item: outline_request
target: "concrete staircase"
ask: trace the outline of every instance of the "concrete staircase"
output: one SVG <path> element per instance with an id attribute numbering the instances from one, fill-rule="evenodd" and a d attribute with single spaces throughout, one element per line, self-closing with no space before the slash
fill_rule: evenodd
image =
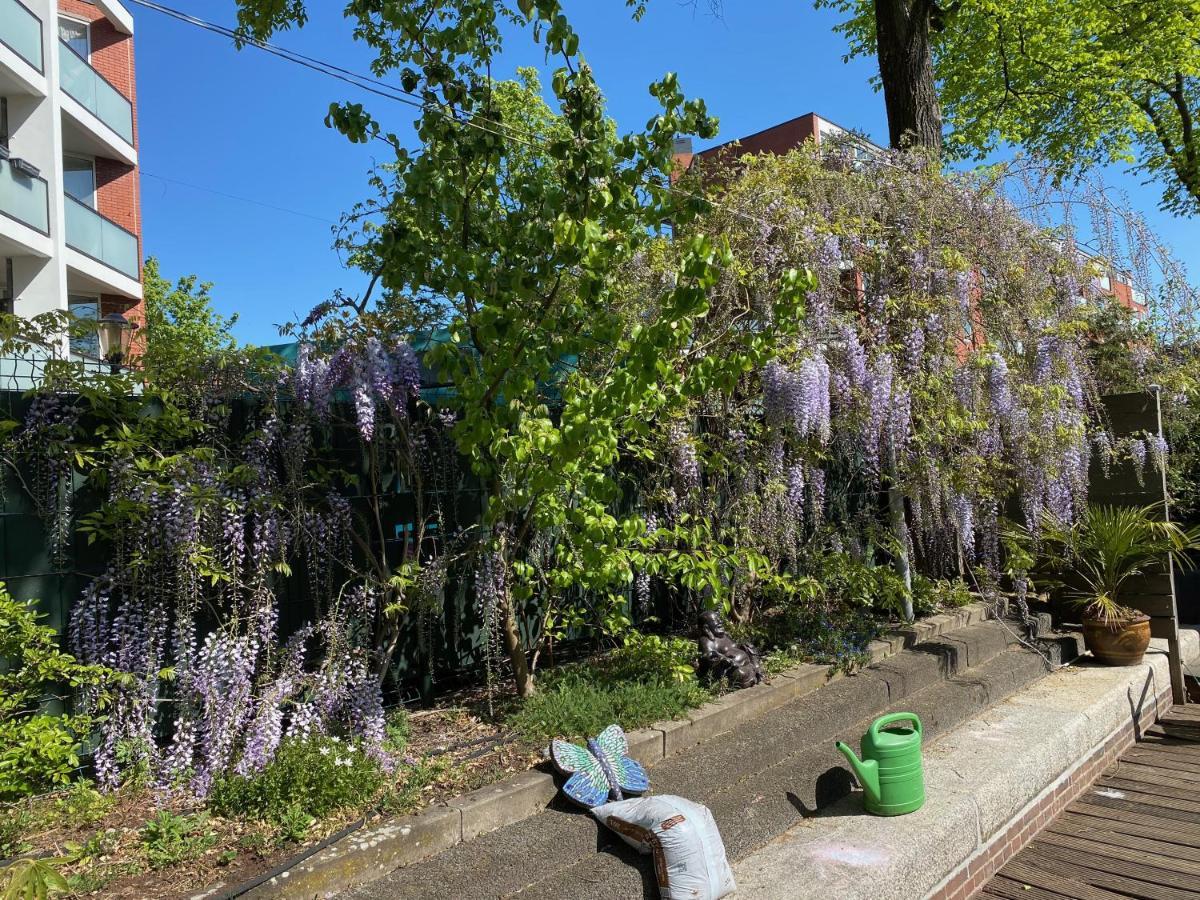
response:
<path id="1" fill-rule="evenodd" d="M 1032 647 L 1021 642 L 1015 624 L 989 620 L 919 644 L 849 678 L 842 679 L 651 767 L 652 792 L 677 794 L 707 804 L 718 822 L 731 862 L 743 858 L 849 793 L 854 781 L 832 742 L 843 739 L 855 746 L 871 721 L 885 712 L 903 710 L 919 714 L 929 740 L 1048 674 L 1050 662 L 1073 659 L 1083 648 L 1074 636 L 1055 636 Z M 659 896 L 650 865 L 578 808 L 558 798 L 547 810 L 340 895 L 361 900 L 444 898 L 626 898 Z"/>

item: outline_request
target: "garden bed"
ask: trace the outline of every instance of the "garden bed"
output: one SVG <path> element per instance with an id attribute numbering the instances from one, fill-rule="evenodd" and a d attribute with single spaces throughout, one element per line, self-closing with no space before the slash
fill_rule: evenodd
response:
<path id="1" fill-rule="evenodd" d="M 291 760 L 281 752 L 277 780 L 293 789 L 300 770 L 333 763 L 333 767 L 311 775 L 310 782 L 324 786 L 314 800 L 330 808 L 314 817 L 281 805 L 268 787 L 215 787 L 206 804 L 168 798 L 145 778 L 132 780 L 111 796 L 100 794 L 86 781 L 67 790 L 9 806 L 0 829 L 0 857 L 41 856 L 56 859 L 73 895 L 156 899 L 193 894 L 218 885 L 221 892 L 250 884 L 282 868 L 359 823 L 399 818 L 525 773 L 542 762 L 548 737 L 558 734 L 579 738 L 617 720 L 631 731 L 654 723 L 688 720 L 694 710 L 717 698 L 724 689 L 681 674 L 680 666 L 695 650 L 686 639 L 641 639 L 610 653 L 545 673 L 536 699 L 518 702 L 507 680 L 492 688 L 478 686 L 446 696 L 432 709 L 393 712 L 388 721 L 388 747 L 398 763 L 395 774 L 381 783 L 371 782 L 356 766 L 336 764 L 363 756 L 348 743 L 324 738 L 328 752 Z M 806 667 L 821 676 L 900 649 L 901 643 L 874 642 L 828 669 L 829 661 Z M 805 658 L 794 646 L 768 654 L 765 667 L 776 675 Z"/>

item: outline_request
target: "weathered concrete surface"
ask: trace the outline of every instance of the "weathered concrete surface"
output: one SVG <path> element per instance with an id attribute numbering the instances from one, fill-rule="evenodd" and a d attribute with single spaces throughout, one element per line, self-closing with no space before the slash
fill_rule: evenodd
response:
<path id="1" fill-rule="evenodd" d="M 356 873 L 368 868 L 387 871 L 401 867 L 457 844 L 461 836 L 461 811 L 446 807 L 434 807 L 398 821 L 356 833 L 310 858 L 303 863 L 243 895 L 254 900 L 281 897 L 323 897 L 329 894 L 329 885 L 342 878 L 344 883 L 352 883 Z"/>
<path id="2" fill-rule="evenodd" d="M 933 741 L 926 750 L 927 805 L 915 813 L 894 819 L 863 815 L 859 795 L 844 798 L 762 848 L 739 859 L 734 867 L 741 895 L 763 900 L 837 897 L 841 900 L 909 900 L 922 897 L 1065 771 L 1170 688 L 1164 643 L 1156 641 L 1144 664 L 1128 668 L 1107 668 L 1087 663 L 1066 668 L 1040 680 Z M 1200 643 L 1194 630 L 1182 633 L 1184 656 L 1193 661 L 1200 655 Z M 1020 669 L 1015 667 L 1011 677 L 1019 681 Z"/>
<path id="3" fill-rule="evenodd" d="M 448 807 L 462 811 L 462 839 L 467 841 L 507 824 L 517 818 L 531 816 L 545 809 L 556 796 L 558 789 L 554 776 L 548 772 L 532 770 L 450 800 Z"/>
<path id="4" fill-rule="evenodd" d="M 896 669 L 913 689 L 894 698 L 889 678 L 873 671 L 840 679 L 725 733 L 662 760 L 651 772 L 655 793 L 675 793 L 708 804 L 719 824 L 731 859 L 746 855 L 850 792 L 852 779 L 832 741 L 843 738 L 856 744 L 871 719 L 888 709 L 913 708 L 930 720 L 926 730 L 935 731 L 968 716 L 1019 686 L 1044 674 L 1044 667 L 1037 655 L 1007 649 L 998 623 L 990 623 L 991 636 L 974 633 L 966 641 L 980 649 L 981 666 L 965 670 L 963 643 L 947 643 L 904 654 Z M 582 812 L 556 807 L 347 893 L 346 897 L 417 900 L 450 897 L 598 898 L 657 897 L 650 866 Z"/>

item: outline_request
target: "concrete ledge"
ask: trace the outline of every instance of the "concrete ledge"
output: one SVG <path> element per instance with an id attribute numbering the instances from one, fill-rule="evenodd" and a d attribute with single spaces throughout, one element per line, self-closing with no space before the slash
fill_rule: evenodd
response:
<path id="1" fill-rule="evenodd" d="M 415 814 L 357 832 L 323 850 L 297 866 L 253 889 L 243 896 L 257 900 L 268 898 L 323 898 L 362 882 L 366 872 L 386 873 L 451 847 L 461 841 L 462 827 L 461 810 L 447 807 L 433 807 Z"/>
<path id="2" fill-rule="evenodd" d="M 841 900 L 910 900 L 915 897 L 964 898 L 979 884 L 985 858 L 995 866 L 1025 828 L 1027 838 L 1071 792 L 1086 789 L 1106 754 L 1119 753 L 1133 741 L 1136 732 L 1171 704 L 1165 642 L 1154 641 L 1143 665 L 1112 669 L 1088 663 L 1059 670 L 930 743 L 925 753 L 927 802 L 919 812 L 897 818 L 878 818 L 864 814 L 859 793 L 838 802 L 737 863 L 734 868 L 741 893 L 763 900 L 837 897 Z M 1196 631 L 1183 631 L 1180 637 L 1185 659 L 1194 660 L 1200 653 Z"/>
<path id="3" fill-rule="evenodd" d="M 466 841 L 511 822 L 540 812 L 553 800 L 558 791 L 554 776 L 546 772 L 531 770 L 510 777 L 491 785 L 450 800 L 447 806 L 461 811 L 462 840 Z"/>
<path id="4" fill-rule="evenodd" d="M 451 800 L 447 804 L 361 830 L 327 848 L 246 895 L 255 898 L 322 898 L 374 879 L 506 825 L 520 821 L 545 809 L 558 792 L 552 775 L 534 769 Z M 742 723 L 765 714 L 846 675 L 822 665 L 805 664 L 772 677 L 769 682 L 750 689 L 732 692 L 694 711 L 686 720 L 658 723 L 629 734 L 631 754 L 648 766 L 731 730 Z M 911 646 L 984 621 L 989 616 L 986 605 L 978 603 L 888 633 L 867 648 L 873 662 L 882 662 Z M 920 664 L 925 669 L 935 658 L 931 656 Z M 936 678 L 935 664 L 928 677 Z"/>

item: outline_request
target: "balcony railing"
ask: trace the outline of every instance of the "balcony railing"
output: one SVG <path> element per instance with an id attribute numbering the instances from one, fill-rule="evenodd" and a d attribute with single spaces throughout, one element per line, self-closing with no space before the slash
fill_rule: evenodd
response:
<path id="1" fill-rule="evenodd" d="M 38 17 L 17 0 L 0 0 L 0 41 L 32 66 L 39 72 L 43 72 L 42 22 Z"/>
<path id="2" fill-rule="evenodd" d="M 19 171 L 11 160 L 5 160 L 0 163 L 0 213 L 30 227 L 43 234 L 49 234 L 48 185 L 44 179 Z"/>
<path id="3" fill-rule="evenodd" d="M 68 44 L 60 40 L 59 62 L 60 80 L 64 92 L 91 112 L 129 144 L 133 145 L 133 118 L 131 102 L 115 88 Z"/>
<path id="4" fill-rule="evenodd" d="M 66 245 L 135 280 L 139 278 L 139 261 L 138 240 L 136 236 L 70 195 L 65 195 L 65 227 Z"/>

